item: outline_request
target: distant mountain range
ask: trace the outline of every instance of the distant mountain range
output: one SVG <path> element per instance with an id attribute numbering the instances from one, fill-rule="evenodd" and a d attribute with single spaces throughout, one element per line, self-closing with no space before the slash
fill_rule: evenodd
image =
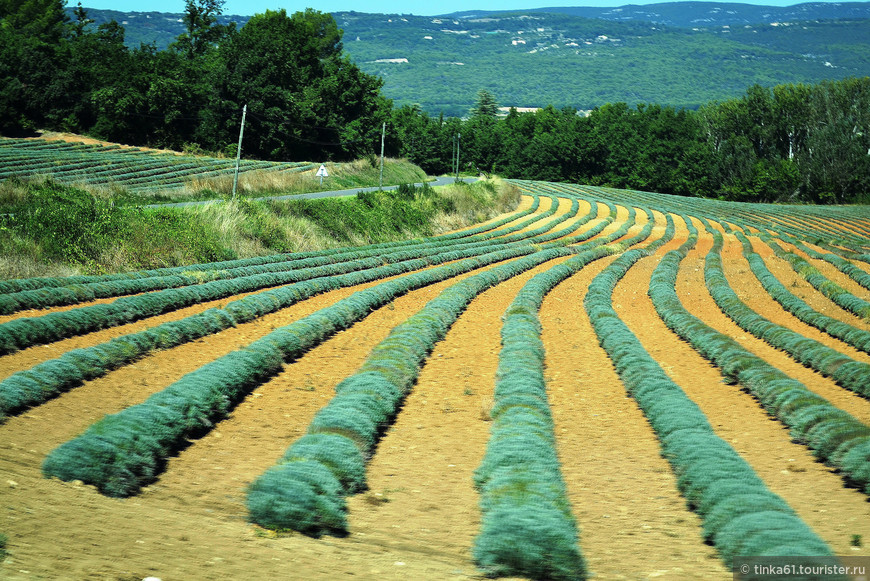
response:
<path id="1" fill-rule="evenodd" d="M 585 110 L 609 102 L 646 103 L 690 107 L 741 95 L 750 84 L 810 83 L 870 74 L 870 2 L 810 3 L 786 7 L 706 2 L 676 2 L 614 8 L 548 8 L 506 12 L 468 11 L 438 17 L 340 12 L 332 14 L 344 32 L 344 49 L 364 71 L 385 78 L 384 94 L 398 105 L 416 103 L 431 114 L 465 115 L 480 89 L 488 89 L 502 105 L 522 107 L 569 106 Z M 180 14 L 125 12 L 88 9 L 89 16 L 98 24 L 114 18 L 125 27 L 128 46 L 152 43 L 164 49 L 184 30 Z M 221 20 L 243 26 L 250 17 L 224 15 Z"/>
<path id="2" fill-rule="evenodd" d="M 701 2 L 687 1 L 637 5 L 627 5 L 615 8 L 593 7 L 558 7 L 529 9 L 522 12 L 541 12 L 617 21 L 642 21 L 680 27 L 754 25 L 765 23 L 841 19 L 870 18 L 870 2 L 822 3 L 806 3 L 785 7 L 768 6 L 739 3 Z M 461 18 L 477 17 L 498 13 L 490 11 L 467 11 L 454 13 L 449 16 Z"/>

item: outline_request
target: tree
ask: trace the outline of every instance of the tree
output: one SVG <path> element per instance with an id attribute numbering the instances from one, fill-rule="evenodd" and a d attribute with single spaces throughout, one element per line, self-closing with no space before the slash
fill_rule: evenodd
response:
<path id="1" fill-rule="evenodd" d="M 473 117 L 485 117 L 496 118 L 498 111 L 498 104 L 495 98 L 490 92 L 485 89 L 482 89 L 478 92 L 475 104 L 471 111 Z"/>
<path id="2" fill-rule="evenodd" d="M 381 80 L 365 74 L 342 53 L 341 32 L 331 15 L 310 9 L 288 16 L 284 9 L 254 15 L 240 31 L 231 34 L 220 44 L 212 79 L 214 92 L 200 129 L 200 137 L 214 148 L 230 147 L 237 138 L 241 108 L 247 103 L 249 125 L 245 132 L 245 151 L 254 156 L 272 159 L 345 159 L 373 149 L 379 140 L 381 123 L 388 119 L 391 102 L 380 96 Z"/>
<path id="3" fill-rule="evenodd" d="M 56 74 L 64 68 L 66 61 L 61 49 L 61 42 L 67 32 L 68 19 L 63 9 L 64 0 L 0 0 L 0 132 L 8 134 L 22 134 L 41 127 L 48 116 L 46 112 L 56 107 L 51 97 L 56 94 L 51 88 L 55 83 Z"/>
<path id="4" fill-rule="evenodd" d="M 208 50 L 216 45 L 227 32 L 227 28 L 217 24 L 218 18 L 222 13 L 225 0 L 186 0 L 183 20 L 187 32 L 181 34 L 172 46 L 191 59 L 201 56 Z"/>
<path id="5" fill-rule="evenodd" d="M 9 28 L 21 34 L 38 40 L 47 44 L 58 44 L 66 32 L 66 26 L 69 20 L 64 11 L 65 0 L 0 0 L 0 20 L 3 28 Z"/>

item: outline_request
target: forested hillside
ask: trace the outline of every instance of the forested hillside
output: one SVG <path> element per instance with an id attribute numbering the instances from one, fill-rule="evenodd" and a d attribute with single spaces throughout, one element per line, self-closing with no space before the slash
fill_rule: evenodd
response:
<path id="1" fill-rule="evenodd" d="M 867 3 L 807 4 L 786 8 L 702 2 L 678 2 L 674 3 L 604 9 L 557 8 L 503 13 L 477 11 L 439 17 L 341 12 L 332 15 L 344 33 L 346 54 L 364 71 L 384 79 L 383 94 L 398 105 L 417 104 L 431 114 L 465 115 L 479 89 L 485 88 L 497 95 L 504 105 L 520 107 L 570 106 L 584 111 L 611 102 L 648 103 L 695 108 L 707 102 L 739 96 L 751 84 L 810 83 L 870 74 L 870 10 Z M 153 42 L 158 49 L 167 48 L 184 29 L 183 14 L 141 13 L 92 10 L 88 12 L 97 24 L 115 19 L 125 27 L 130 48 Z M 242 27 L 249 17 L 222 15 L 218 21 Z"/>
<path id="2" fill-rule="evenodd" d="M 739 26 L 803 21 L 866 18 L 870 17 L 870 5 L 866 2 L 809 2 L 785 6 L 777 6 L 736 2 L 723 2 L 683 0 L 640 5 L 630 4 L 614 7 L 576 6 L 555 6 L 529 9 L 524 12 L 538 12 L 569 15 L 615 21 L 641 21 L 680 27 Z M 454 17 L 479 17 L 498 13 L 494 11 L 470 10 L 449 14 Z"/>

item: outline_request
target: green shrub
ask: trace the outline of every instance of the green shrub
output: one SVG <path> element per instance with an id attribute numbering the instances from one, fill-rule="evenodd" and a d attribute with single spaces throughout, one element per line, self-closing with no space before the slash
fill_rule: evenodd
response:
<path id="1" fill-rule="evenodd" d="M 512 469 L 509 474 L 497 473 L 488 485 L 488 495 L 481 501 L 484 517 L 482 530 L 473 549 L 474 560 L 488 576 L 521 576 L 536 579 L 574 580 L 587 578 L 586 564 L 579 550 L 577 533 L 572 519 L 566 517 L 564 508 L 553 498 L 562 496 L 560 491 L 555 491 L 537 474 L 521 474 Z"/>
<path id="2" fill-rule="evenodd" d="M 304 459 L 291 461 L 273 466 L 249 487 L 247 498 L 247 507 L 253 521 L 265 527 L 277 530 L 294 530 L 315 536 L 327 532 L 340 535 L 347 529 L 345 497 L 340 493 L 342 486 L 330 469 L 317 461 Z"/>

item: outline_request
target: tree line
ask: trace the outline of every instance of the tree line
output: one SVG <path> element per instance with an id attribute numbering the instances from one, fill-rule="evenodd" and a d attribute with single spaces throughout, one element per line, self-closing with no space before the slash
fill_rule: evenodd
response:
<path id="1" fill-rule="evenodd" d="M 0 0 L 0 134 L 20 135 L 40 129 L 76 132 L 126 144 L 235 154 L 243 105 L 248 105 L 243 149 L 246 157 L 288 161 L 345 160 L 379 153 L 382 124 L 387 124 L 387 154 L 409 158 L 429 173 L 486 172 L 513 178 L 563 181 L 751 202 L 842 203 L 870 202 L 870 78 L 851 78 L 812 85 L 751 86 L 741 98 L 709 104 L 694 110 L 651 104 L 607 103 L 584 115 L 574 109 L 547 107 L 530 114 L 511 111 L 500 117 L 495 97 L 483 89 L 473 109 L 463 118 L 430 115 L 418 106 L 396 107 L 380 93 L 384 81 L 361 71 L 343 51 L 342 33 L 332 16 L 310 9 L 289 15 L 283 9 L 255 15 L 242 28 L 217 24 L 224 0 L 185 0 L 184 31 L 166 51 L 147 44 L 131 50 L 124 45 L 124 27 L 113 21 L 95 27 L 80 4 L 68 18 L 62 0 Z"/>
<path id="2" fill-rule="evenodd" d="M 393 111 L 399 153 L 432 173 L 451 172 L 455 162 L 455 145 L 458 135 L 460 166 L 465 170 L 496 173 L 513 178 L 582 183 L 673 194 L 751 202 L 828 203 L 870 203 L 870 78 L 862 77 L 809 85 L 779 85 L 769 89 L 754 84 L 742 97 L 706 105 L 696 110 L 641 104 L 631 107 L 624 103 L 605 104 L 584 115 L 574 109 L 547 107 L 530 114 L 511 109 L 505 117 L 498 117 L 493 95 L 481 90 L 476 106 L 465 119 L 433 117 L 411 105 Z"/>
<path id="3" fill-rule="evenodd" d="M 247 104 L 245 151 L 249 157 L 272 159 L 352 159 L 372 151 L 380 139 L 382 123 L 389 118 L 392 103 L 380 95 L 382 79 L 362 73 L 343 52 L 342 33 L 331 16 L 311 9 L 289 15 L 283 9 L 255 15 L 242 29 L 218 24 L 224 0 L 185 0 L 184 31 L 166 51 L 147 44 L 131 50 L 124 45 L 124 27 L 113 21 L 94 27 L 80 3 L 69 19 L 64 10 L 65 0 L 0 0 L 0 133 L 17 136 L 40 129 L 76 132 L 123 143 L 178 149 L 187 148 L 236 152 L 243 106 Z"/>

